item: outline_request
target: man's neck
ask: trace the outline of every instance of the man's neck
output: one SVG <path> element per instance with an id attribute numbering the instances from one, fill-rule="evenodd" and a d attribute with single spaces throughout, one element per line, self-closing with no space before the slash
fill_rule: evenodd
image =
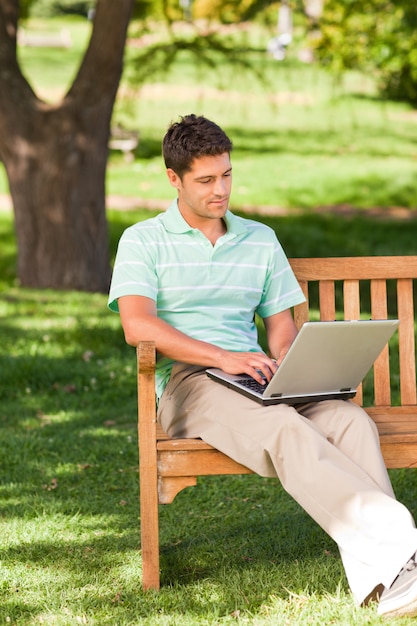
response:
<path id="1" fill-rule="evenodd" d="M 206 218 L 190 214 L 179 207 L 180 212 L 187 223 L 193 228 L 198 229 L 214 246 L 218 239 L 224 235 L 227 231 L 227 227 L 223 218 L 214 219 Z"/>
<path id="2" fill-rule="evenodd" d="M 218 239 L 224 235 L 227 231 L 226 225 L 223 219 L 220 220 L 214 224 L 209 224 L 204 228 L 198 228 L 207 238 L 212 244 L 214 246 Z"/>

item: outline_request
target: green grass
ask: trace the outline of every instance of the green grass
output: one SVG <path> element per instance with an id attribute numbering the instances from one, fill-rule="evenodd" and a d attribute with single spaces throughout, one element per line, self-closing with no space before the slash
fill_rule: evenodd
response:
<path id="1" fill-rule="evenodd" d="M 147 198 L 171 198 L 172 191 L 165 179 L 160 153 L 160 142 L 167 125 L 181 114 L 193 111 L 211 116 L 227 129 L 234 142 L 232 160 L 234 168 L 232 207 L 270 205 L 288 209 L 297 208 L 331 207 L 335 205 L 347 205 L 365 209 L 376 206 L 417 208 L 417 196 L 414 182 L 417 172 L 416 148 L 417 126 L 414 118 L 407 116 L 404 107 L 392 104 L 387 105 L 351 94 L 342 99 L 331 98 L 324 101 L 313 91 L 314 104 L 284 104 L 274 109 L 261 94 L 250 103 L 228 105 L 227 98 L 217 101 L 206 96 L 201 103 L 196 102 L 196 91 L 184 89 L 188 102 L 180 102 L 181 90 L 177 98 L 166 86 L 167 100 L 163 101 L 163 93 L 145 89 L 138 97 L 130 125 L 140 129 L 141 141 L 134 164 L 127 164 L 115 154 L 110 161 L 107 180 L 108 193 Z M 291 68 L 293 73 L 305 74 L 304 68 Z"/>
<path id="2" fill-rule="evenodd" d="M 162 591 L 142 593 L 139 536 L 135 359 L 133 350 L 125 345 L 117 316 L 107 311 L 105 295 L 19 289 L 14 280 L 15 251 L 11 214 L 0 213 L 0 231 L 2 236 L 0 319 L 0 445 L 3 452 L 0 458 L 0 623 L 19 626 L 88 624 L 116 626 L 150 625 L 164 626 L 238 624 L 261 626 L 272 624 L 382 624 L 373 607 L 358 609 L 350 596 L 336 546 L 274 481 L 256 476 L 208 477 L 199 480 L 198 487 L 181 492 L 172 505 L 160 508 Z M 393 253 L 412 253 L 415 239 L 407 222 L 373 221 L 360 216 L 347 221 L 333 216 L 307 215 L 268 219 L 291 253 L 318 254 L 324 244 L 333 252 L 360 254 L 381 251 L 390 238 Z M 397 495 L 416 515 L 415 470 L 391 471 Z M 147 211 L 122 212 L 109 212 L 112 255 L 121 232 L 130 223 L 153 214 Z M 410 619 L 397 619 L 392 624 L 412 624 Z"/>
<path id="3" fill-rule="evenodd" d="M 142 593 L 138 494 L 135 352 L 125 345 L 118 317 L 107 310 L 105 295 L 20 289 L 15 277 L 16 250 L 11 213 L 0 211 L 0 537 L 0 623 L 18 626 L 87 624 L 99 626 L 183 626 L 233 624 L 267 625 L 382 624 L 373 607 L 358 609 L 351 598 L 336 547 L 276 483 L 256 476 L 204 477 L 195 488 L 182 491 L 171 505 L 160 508 L 162 587 L 160 593 Z M 170 121 L 191 110 L 212 116 L 228 129 L 235 143 L 233 207 L 262 204 L 290 208 L 288 217 L 260 216 L 275 229 L 289 256 L 388 254 L 415 254 L 415 221 L 372 220 L 364 214 L 345 219 L 331 213 L 314 214 L 312 208 L 344 203 L 361 209 L 373 206 L 416 208 L 416 124 L 408 107 L 374 100 L 371 80 L 349 74 L 342 89 L 316 68 L 300 66 L 292 59 L 282 64 L 268 63 L 270 89 L 265 92 L 246 75 L 206 72 L 195 87 L 196 71 L 185 58 L 163 82 L 158 77 L 132 99 L 122 89 L 114 117 L 141 131 L 141 140 L 134 163 L 126 163 L 117 153 L 110 156 L 107 193 L 168 201 L 173 196 L 163 170 L 160 154 L 161 136 Z M 89 22 L 75 19 L 68 22 L 75 46 L 68 51 L 21 49 L 21 59 L 36 88 L 48 100 L 60 97 L 73 76 L 88 32 Z M 416 470 L 391 471 L 397 496 L 416 515 Z M 109 212 L 111 256 L 125 226 L 154 214 L 147 210 Z M 0 193 L 7 190 L 4 170 L 0 169 Z M 48 28 L 59 29 L 64 24 L 60 20 L 48 22 Z M 29 27 L 43 31 L 46 23 L 37 21 Z M 389 622 L 405 626 L 413 621 L 400 619 Z M 302 215 L 290 210 L 301 207 L 307 210 Z"/>
<path id="4" fill-rule="evenodd" d="M 72 45 L 68 48 L 34 47 L 21 45 L 18 49 L 18 57 L 25 76 L 40 97 L 51 102 L 57 100 L 63 96 L 74 78 L 84 51 L 87 45 L 91 30 L 91 23 L 86 19 L 82 19 L 78 17 L 69 16 L 64 19 L 60 18 L 40 19 L 32 19 L 22 24 L 22 28 L 28 37 L 36 39 L 43 37 L 46 42 L 48 37 L 69 36 Z"/>

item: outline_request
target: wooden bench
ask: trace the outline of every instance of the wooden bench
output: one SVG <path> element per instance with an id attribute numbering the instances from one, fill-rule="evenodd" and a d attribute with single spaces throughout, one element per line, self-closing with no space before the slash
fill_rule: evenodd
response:
<path id="1" fill-rule="evenodd" d="M 416 392 L 415 313 L 414 296 L 417 280 L 417 256 L 396 257 L 302 258 L 289 260 L 308 301 L 294 308 L 294 318 L 298 328 L 312 316 L 324 320 L 343 319 L 356 319 L 365 314 L 377 319 L 397 316 L 400 320 L 398 335 L 399 351 L 386 347 L 373 366 L 373 400 L 365 402 L 365 409 L 378 425 L 383 455 L 388 468 L 404 468 L 417 467 L 417 417 Z M 160 589 L 158 505 L 172 502 L 178 492 L 186 487 L 196 485 L 196 476 L 252 473 L 247 469 L 199 439 L 170 439 L 157 424 L 156 419 L 154 378 L 155 364 L 155 350 L 153 342 L 141 342 L 137 349 L 138 373 L 139 457 L 143 589 Z M 394 359 L 399 359 L 399 377 L 392 379 L 390 365 Z M 361 385 L 354 401 L 362 404 L 364 391 Z"/>
<path id="2" fill-rule="evenodd" d="M 54 48 L 63 48 L 68 49 L 72 47 L 72 40 L 70 31 L 67 29 L 63 29 L 58 33 L 41 33 L 27 32 L 24 28 L 19 28 L 18 33 L 18 42 L 20 46 L 31 47 Z"/>
<path id="3" fill-rule="evenodd" d="M 117 150 L 122 152 L 126 161 L 131 163 L 134 159 L 134 153 L 139 144 L 140 138 L 139 132 L 134 130 L 128 130 L 120 126 L 112 127 L 109 142 L 109 148 L 112 150 Z"/>

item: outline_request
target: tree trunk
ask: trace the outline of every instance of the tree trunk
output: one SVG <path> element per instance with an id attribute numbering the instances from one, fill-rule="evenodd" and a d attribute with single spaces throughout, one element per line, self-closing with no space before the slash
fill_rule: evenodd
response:
<path id="1" fill-rule="evenodd" d="M 111 115 L 122 70 L 125 41 L 133 0 L 98 0 L 91 40 L 75 81 L 64 99 L 56 105 L 49 105 L 39 100 L 21 73 L 16 58 L 16 40 L 18 9 L 18 0 L 0 0 L 0 157 L 5 165 L 14 208 L 18 253 L 18 278 L 22 286 L 106 292 L 109 286 L 110 272 L 107 225 L 105 211 L 105 175 L 107 163 Z"/>

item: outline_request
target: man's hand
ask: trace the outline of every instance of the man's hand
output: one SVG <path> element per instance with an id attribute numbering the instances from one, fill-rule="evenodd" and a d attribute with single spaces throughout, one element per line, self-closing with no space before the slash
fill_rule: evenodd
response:
<path id="1" fill-rule="evenodd" d="M 265 384 L 270 381 L 277 368 L 277 363 L 262 352 L 234 352 L 224 351 L 222 355 L 222 359 L 219 367 L 228 374 L 246 374 L 250 376 L 260 383 Z"/>

